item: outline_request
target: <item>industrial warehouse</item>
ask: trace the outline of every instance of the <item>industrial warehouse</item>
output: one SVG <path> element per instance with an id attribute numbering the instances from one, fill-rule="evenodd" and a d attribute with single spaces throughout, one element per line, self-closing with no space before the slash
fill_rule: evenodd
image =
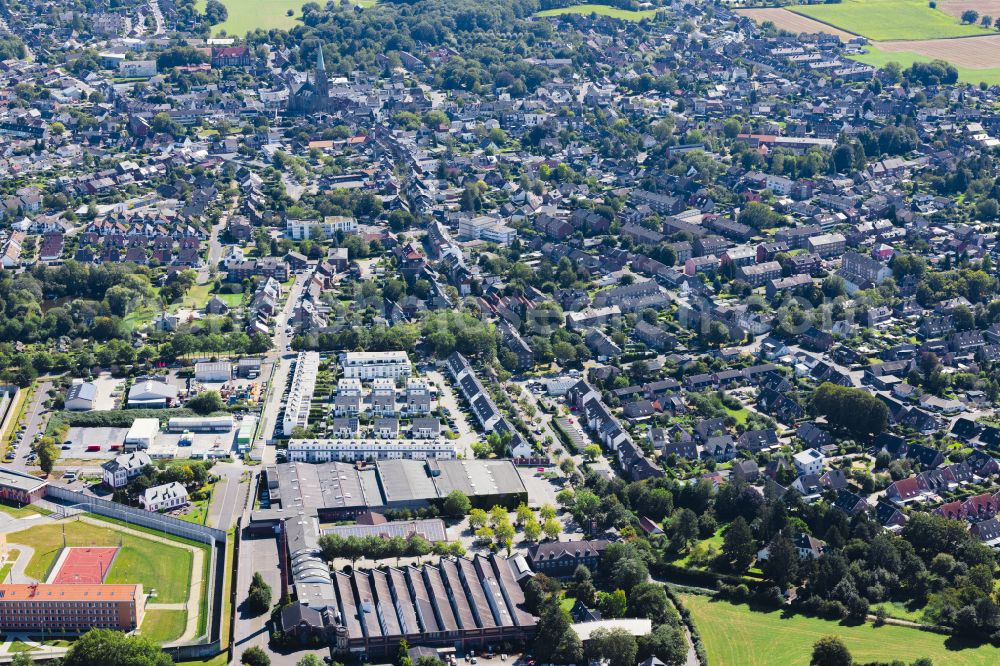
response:
<path id="1" fill-rule="evenodd" d="M 538 620 L 523 609 L 525 598 L 510 561 L 495 554 L 486 557 L 442 559 L 438 566 L 373 569 L 369 571 L 354 569 L 351 573 L 331 572 L 319 553 L 316 518 L 287 519 L 279 537 L 283 543 L 283 582 L 291 582 L 297 601 L 284 608 L 281 614 L 282 632 L 300 639 L 315 636 L 334 640 L 339 653 L 360 653 L 365 659 L 394 653 L 402 640 L 430 647 L 445 647 L 465 651 L 531 639 Z"/>
<path id="2" fill-rule="evenodd" d="M 300 514 L 315 516 L 325 522 L 353 518 L 372 509 L 377 510 L 424 507 L 442 502 L 452 491 L 458 490 L 467 495 L 474 505 L 485 507 L 501 504 L 512 508 L 522 501 L 527 501 L 527 492 L 515 466 L 508 460 L 419 460 L 398 459 L 377 461 L 373 464 L 332 462 L 315 464 L 294 462 L 268 466 L 265 471 L 267 496 L 271 508 L 253 511 L 251 525 L 254 529 L 273 528 L 282 519 Z"/>

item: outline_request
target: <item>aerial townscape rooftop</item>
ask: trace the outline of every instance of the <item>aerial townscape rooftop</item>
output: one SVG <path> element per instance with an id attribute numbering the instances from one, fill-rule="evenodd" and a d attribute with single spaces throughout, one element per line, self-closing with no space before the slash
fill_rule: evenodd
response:
<path id="1" fill-rule="evenodd" d="M 733 2 L 583 0 L 203 0 L 2 0 L 0 13 L 0 662 L 104 666 L 115 663 L 281 666 L 470 666 L 941 665 L 1000 664 L 1000 4 L 992 0 L 861 0 Z"/>

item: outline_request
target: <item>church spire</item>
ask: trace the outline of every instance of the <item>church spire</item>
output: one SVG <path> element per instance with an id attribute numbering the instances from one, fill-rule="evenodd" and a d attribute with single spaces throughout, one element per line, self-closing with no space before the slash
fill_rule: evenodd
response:
<path id="1" fill-rule="evenodd" d="M 317 49 L 316 73 L 318 79 L 321 75 L 325 77 L 326 71 L 322 45 Z"/>
<path id="2" fill-rule="evenodd" d="M 314 89 L 317 97 L 323 99 L 329 97 L 329 81 L 325 65 L 322 43 L 317 50 L 316 68 L 314 78 Z"/>

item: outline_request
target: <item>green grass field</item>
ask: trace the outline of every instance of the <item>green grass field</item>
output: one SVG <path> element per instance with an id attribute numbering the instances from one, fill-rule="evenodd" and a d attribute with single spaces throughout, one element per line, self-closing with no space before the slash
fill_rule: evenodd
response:
<path id="1" fill-rule="evenodd" d="M 106 583 L 133 583 L 142 584 L 146 592 L 157 589 L 156 603 L 181 603 L 186 601 L 189 593 L 193 558 L 191 552 L 185 549 L 122 533 L 113 529 L 100 527 L 78 521 L 41 525 L 7 535 L 10 544 L 22 544 L 33 547 L 35 551 L 25 570 L 27 576 L 43 581 L 63 546 L 63 528 L 65 527 L 66 543 L 71 546 L 118 546 L 121 539 L 122 546 L 106 578 Z"/>
<path id="2" fill-rule="evenodd" d="M 748 418 L 750 414 L 748 410 L 744 407 L 739 408 L 741 409 L 736 410 L 725 407 L 726 411 L 728 415 L 734 417 L 738 424 L 746 424 Z"/>
<path id="3" fill-rule="evenodd" d="M 259 28 L 265 30 L 274 29 L 289 30 L 300 23 L 301 9 L 306 0 L 220 0 L 226 7 L 228 16 L 227 20 L 221 24 L 212 27 L 213 36 L 223 33 L 230 36 L 243 37 L 246 33 Z M 196 7 L 203 12 L 205 0 L 198 0 Z M 293 15 L 288 17 L 287 11 L 292 9 Z"/>
<path id="4" fill-rule="evenodd" d="M 18 507 L 3 503 L 0 503 L 0 512 L 2 512 L 16 518 L 22 518 L 31 515 L 46 515 L 47 512 L 32 505 L 27 505 L 22 507 Z"/>
<path id="5" fill-rule="evenodd" d="M 275 29 L 288 30 L 300 24 L 302 6 L 308 0 L 220 0 L 226 7 L 228 16 L 227 20 L 221 24 L 212 27 L 212 35 L 218 35 L 224 32 L 227 36 L 241 37 L 258 28 L 265 30 Z M 378 0 L 354 0 L 353 4 L 367 8 L 373 7 Z M 198 0 L 196 5 L 199 11 L 204 11 L 205 0 Z M 292 10 L 292 16 L 288 15 L 288 10 Z"/>
<path id="6" fill-rule="evenodd" d="M 976 25 L 963 24 L 957 19 L 937 9 L 931 9 L 925 0 L 844 0 L 838 4 L 800 5 L 786 7 L 791 11 L 807 16 L 841 29 L 879 41 L 936 39 L 996 33 Z"/>
<path id="7" fill-rule="evenodd" d="M 140 633 L 160 643 L 170 642 L 178 639 L 183 635 L 186 624 L 187 613 L 183 610 L 167 610 L 155 609 L 146 611 L 141 627 Z"/>
<path id="8" fill-rule="evenodd" d="M 879 67 L 883 67 L 890 62 L 895 62 L 901 65 L 904 69 L 916 62 L 931 62 L 933 58 L 910 52 L 886 52 L 879 50 L 876 46 L 869 44 L 867 48 L 869 53 L 849 57 L 860 62 Z M 973 69 L 955 66 L 958 72 L 960 81 L 973 84 L 984 82 L 988 85 L 1000 85 L 1000 68 Z"/>
<path id="9" fill-rule="evenodd" d="M 0 569 L 0 583 L 5 583 L 9 582 L 7 578 L 14 565 L 20 556 L 20 550 L 16 548 L 9 548 L 8 551 L 7 561 Z"/>
<path id="10" fill-rule="evenodd" d="M 535 16 L 544 17 L 556 16 L 568 14 L 577 14 L 588 15 L 593 13 L 619 19 L 633 21 L 639 21 L 646 18 L 651 18 L 656 15 L 656 10 L 633 11 L 620 9 L 606 5 L 596 4 L 582 4 L 568 7 L 546 10 L 538 12 Z"/>
<path id="11" fill-rule="evenodd" d="M 898 660 L 909 663 L 923 657 L 931 658 L 935 666 L 984 666 L 1000 663 L 1000 650 L 989 645 L 955 650 L 949 637 L 920 630 L 889 625 L 877 628 L 871 625 L 847 626 L 825 620 L 802 616 L 782 617 L 781 611 L 757 612 L 744 605 L 739 605 L 698 595 L 682 595 L 683 603 L 691 612 L 706 649 L 709 662 L 714 666 L 771 666 L 776 663 L 791 666 L 806 666 L 809 662 L 812 646 L 823 635 L 837 635 L 844 641 L 857 662 Z"/>

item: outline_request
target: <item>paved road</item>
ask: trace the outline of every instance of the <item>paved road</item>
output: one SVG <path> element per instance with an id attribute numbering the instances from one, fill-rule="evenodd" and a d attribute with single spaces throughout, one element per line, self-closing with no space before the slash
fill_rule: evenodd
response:
<path id="1" fill-rule="evenodd" d="M 246 469 L 241 462 L 219 462 L 211 468 L 213 473 L 219 475 L 220 479 L 216 484 L 213 493 L 206 522 L 210 526 L 228 531 L 235 523 L 236 519 L 242 512 L 245 505 L 249 486 L 241 482 Z"/>
<path id="2" fill-rule="evenodd" d="M 272 537 L 242 539 L 241 544 L 241 554 L 234 611 L 235 615 L 234 658 L 250 647 L 255 646 L 267 649 L 268 635 L 265 624 L 269 618 L 269 613 L 253 615 L 247 607 L 246 602 L 251 580 L 255 572 L 260 572 L 272 590 L 272 597 L 275 601 L 281 595 L 278 547 L 276 539 Z"/>
<path id="3" fill-rule="evenodd" d="M 275 448 L 266 446 L 266 442 L 271 439 L 280 409 L 281 397 L 287 383 L 291 359 L 295 356 L 289 347 L 291 340 L 284 332 L 296 304 L 301 296 L 303 288 L 307 281 L 307 274 L 295 274 L 295 279 L 282 309 L 275 319 L 275 332 L 272 337 L 272 350 L 265 355 L 261 370 L 261 377 L 271 378 L 266 401 L 261 410 L 261 425 L 258 439 L 253 445 L 255 452 L 261 454 L 263 464 L 274 462 Z"/>
<path id="4" fill-rule="evenodd" d="M 160 36 L 166 34 L 165 22 L 159 4 L 158 0 L 150 0 L 149 5 L 157 26 L 155 31 L 154 36 Z"/>
<path id="5" fill-rule="evenodd" d="M 198 272 L 198 279 L 199 283 L 205 283 L 209 281 L 211 277 L 211 268 L 217 268 L 219 263 L 222 258 L 223 245 L 219 240 L 220 233 L 226 227 L 236 205 L 234 201 L 227 210 L 221 214 L 218 222 L 211 228 L 208 241 L 209 247 L 207 259 L 204 266 L 201 267 Z"/>
<path id="6" fill-rule="evenodd" d="M 458 439 L 452 441 L 456 448 L 456 453 L 462 455 L 466 458 L 473 458 L 472 444 L 481 440 L 481 436 L 473 428 L 468 419 L 459 406 L 454 390 L 439 370 L 428 369 L 425 373 L 426 379 L 439 387 L 438 396 L 438 402 L 439 406 L 447 408 L 455 422 L 458 433 Z"/>
<path id="7" fill-rule="evenodd" d="M 44 403 L 48 398 L 48 393 L 52 386 L 52 381 L 40 379 L 26 409 L 24 422 L 27 426 L 23 436 L 19 440 L 15 438 L 14 443 L 16 455 L 14 460 L 8 463 L 10 467 L 23 471 L 33 466 L 25 459 L 31 452 L 31 444 L 36 434 L 44 432 L 47 422 L 48 414 L 44 408 Z"/>

